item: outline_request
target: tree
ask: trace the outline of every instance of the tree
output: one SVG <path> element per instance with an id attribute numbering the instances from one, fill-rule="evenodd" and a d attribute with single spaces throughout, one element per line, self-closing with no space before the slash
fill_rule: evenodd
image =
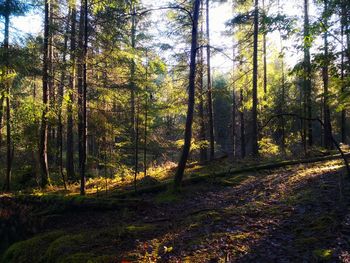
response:
<path id="1" fill-rule="evenodd" d="M 41 128 L 40 143 L 40 153 L 39 151 L 41 170 L 41 187 L 45 188 L 49 182 L 49 173 L 47 153 L 48 141 L 48 125 L 47 116 L 49 108 L 49 92 L 48 88 L 49 82 L 49 49 L 50 27 L 50 19 L 49 15 L 50 5 L 50 0 L 45 0 L 45 4 L 44 34 L 43 60 L 43 75 L 42 79 L 43 85 L 43 108 Z"/>
<path id="2" fill-rule="evenodd" d="M 204 55 L 203 48 L 199 48 L 198 52 L 199 52 L 198 74 L 199 76 L 198 81 L 199 83 L 198 88 L 199 104 L 198 102 L 199 122 L 199 129 L 200 151 L 200 161 L 203 162 L 207 160 L 207 146 L 203 144 L 206 142 L 205 116 L 204 109 L 204 98 L 203 100 L 204 92 Z M 204 3 L 203 0 L 201 0 L 201 7 L 200 12 L 201 16 L 200 23 L 200 41 L 201 45 L 204 45 L 204 32 L 203 28 L 204 14 L 204 6 L 203 8 Z"/>
<path id="3" fill-rule="evenodd" d="M 71 3 L 71 20 L 70 43 L 70 70 L 69 83 L 69 87 L 67 91 L 69 98 L 67 105 L 67 139 L 66 144 L 67 142 L 66 151 L 66 166 L 67 176 L 68 180 L 74 180 L 75 176 L 74 167 L 74 155 L 73 120 L 73 104 L 74 98 L 73 94 L 75 89 L 76 63 L 76 12 L 77 14 L 76 7 L 76 1 L 74 0 Z"/>
<path id="4" fill-rule="evenodd" d="M 210 35 L 210 25 L 209 0 L 206 0 L 206 25 L 207 47 L 207 80 L 208 98 L 207 96 L 208 101 L 208 105 L 209 125 L 209 129 L 210 151 L 210 160 L 214 159 L 215 148 L 214 141 L 215 140 L 214 135 L 214 125 L 213 108 L 212 89 L 211 70 L 211 66 L 210 62 L 211 58 Z"/>
<path id="5" fill-rule="evenodd" d="M 188 105 L 186 121 L 184 140 L 184 144 L 178 165 L 176 173 L 174 180 L 175 189 L 179 189 L 181 185 L 182 180 L 185 168 L 190 150 L 191 145 L 192 133 L 192 127 L 193 117 L 195 98 L 195 86 L 196 64 L 196 58 L 198 42 L 197 43 L 198 33 L 198 26 L 199 14 L 200 0 L 195 0 L 193 4 L 192 27 L 191 40 L 190 67 L 189 77 L 188 100 Z"/>
<path id="6" fill-rule="evenodd" d="M 322 70 L 323 82 L 324 89 L 323 94 L 323 101 L 324 123 L 324 143 L 326 148 L 328 149 L 332 148 L 333 143 L 331 138 L 332 134 L 331 121 L 329 105 L 329 62 L 328 39 L 328 29 L 329 31 L 328 24 L 329 15 L 328 4 L 328 0 L 324 0 L 323 24 L 324 28 L 324 58 Z"/>
<path id="7" fill-rule="evenodd" d="M 257 114 L 257 106 L 258 100 L 257 96 L 258 88 L 258 46 L 259 24 L 259 7 L 258 0 L 255 0 L 254 15 L 254 33 L 253 38 L 254 36 L 253 49 L 253 80 L 252 101 L 253 99 L 252 108 L 252 135 L 251 133 L 252 139 L 252 152 L 253 156 L 257 157 L 259 152 L 258 139 L 258 130 L 257 121 L 258 123 Z"/>
<path id="8" fill-rule="evenodd" d="M 304 110 L 305 115 L 308 119 L 312 119 L 312 102 L 311 98 L 312 88 L 311 78 L 312 72 L 310 57 L 310 49 L 312 41 L 312 38 L 310 34 L 309 15 L 309 0 L 304 0 L 304 63 L 303 61 L 304 71 Z M 306 126 L 305 121 L 307 124 L 307 129 L 308 145 L 311 146 L 313 145 L 312 122 L 313 121 L 304 120 L 304 130 L 306 130 Z M 304 134 L 306 137 L 306 131 Z"/>
<path id="9" fill-rule="evenodd" d="M 58 88 L 58 122 L 57 137 L 58 155 L 58 159 L 57 157 L 60 172 L 64 186 L 65 190 L 67 188 L 66 183 L 66 176 L 64 175 L 63 168 L 63 123 L 62 112 L 64 92 L 65 82 L 67 71 L 66 69 L 67 65 L 67 58 L 68 44 L 69 28 L 71 16 L 71 7 L 69 9 L 66 22 L 64 40 L 63 39 L 62 61 L 60 81 Z"/>
<path id="10" fill-rule="evenodd" d="M 9 0 L 5 0 L 0 2 L 0 16 L 3 16 L 5 20 L 4 27 L 4 64 L 2 70 L 4 85 L 5 87 L 4 92 L 1 92 L 1 98 L 5 95 L 6 119 L 6 145 L 7 149 L 6 154 L 7 158 L 6 173 L 4 188 L 6 191 L 10 190 L 13 156 L 14 152 L 12 141 L 11 128 L 11 83 L 13 76 L 11 73 L 10 57 L 9 50 L 9 40 L 10 18 L 11 15 L 23 15 L 27 9 L 27 5 L 18 0 L 13 1 Z M 1 106 L 2 109 L 2 103 Z"/>
<path id="11" fill-rule="evenodd" d="M 88 34 L 88 8 L 86 0 L 81 0 L 80 20 L 79 25 L 78 48 L 79 53 L 78 60 L 78 133 L 79 163 L 80 185 L 80 194 L 85 196 L 85 184 L 86 176 L 85 172 L 86 168 L 86 161 L 87 129 L 86 99 L 87 79 L 87 67 L 86 63 Z"/>

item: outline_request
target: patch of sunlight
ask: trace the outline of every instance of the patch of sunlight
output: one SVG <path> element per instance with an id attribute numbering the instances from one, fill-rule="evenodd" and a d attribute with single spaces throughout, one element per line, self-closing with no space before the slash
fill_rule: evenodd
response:
<path id="1" fill-rule="evenodd" d="M 292 176 L 288 179 L 288 183 L 294 184 L 306 179 L 309 178 L 317 177 L 327 172 L 335 171 L 343 167 L 342 162 L 339 160 L 332 160 L 334 161 L 329 161 L 322 163 L 317 163 L 312 166 L 306 167 L 299 170 Z"/>
<path id="2" fill-rule="evenodd" d="M 329 249 L 317 249 L 313 251 L 313 255 L 317 258 L 315 259 L 322 260 L 327 260 L 331 258 L 333 254 L 333 251 Z"/>

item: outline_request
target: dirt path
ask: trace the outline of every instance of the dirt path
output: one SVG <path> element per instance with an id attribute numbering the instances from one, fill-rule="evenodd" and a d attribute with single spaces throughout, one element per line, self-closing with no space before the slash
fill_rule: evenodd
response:
<path id="1" fill-rule="evenodd" d="M 46 227 L 50 229 L 47 235 L 54 235 L 50 237 L 44 236 L 47 247 L 33 252 L 37 258 L 41 258 L 43 262 L 89 262 L 153 262 L 317 262 L 321 261 L 340 262 L 350 262 L 350 213 L 347 208 L 350 197 L 350 185 L 347 179 L 342 183 L 339 169 L 342 165 L 340 161 L 327 162 L 293 166 L 271 171 L 264 171 L 225 178 L 210 178 L 206 181 L 195 186 L 186 187 L 180 197 L 169 193 L 161 193 L 157 195 L 144 195 L 142 205 L 121 211 L 97 212 L 72 212 L 61 215 L 51 215 L 47 220 Z M 19 251 L 14 249 L 7 255 L 7 260 L 17 260 L 11 262 L 35 262 L 18 260 Z M 35 247 L 32 243 L 25 241 L 22 250 L 28 246 Z M 73 257 L 77 261 L 70 261 Z"/>

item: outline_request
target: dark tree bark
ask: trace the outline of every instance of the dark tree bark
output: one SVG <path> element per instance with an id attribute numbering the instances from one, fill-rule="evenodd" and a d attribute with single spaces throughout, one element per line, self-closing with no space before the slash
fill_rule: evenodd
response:
<path id="1" fill-rule="evenodd" d="M 258 0 L 255 0 L 254 21 L 254 32 L 253 55 L 253 86 L 252 95 L 253 99 L 252 110 L 252 135 L 251 133 L 252 139 L 252 155 L 256 157 L 258 156 L 259 152 L 258 142 L 257 113 L 257 106 L 258 100 L 257 96 L 258 78 L 258 42 L 259 20 L 259 9 Z"/>
<path id="2" fill-rule="evenodd" d="M 241 106 L 240 115 L 240 131 L 241 151 L 241 158 L 245 158 L 246 154 L 245 132 L 245 128 L 244 111 L 243 107 L 244 99 L 243 94 L 243 90 L 241 87 L 240 92 L 240 108 Z"/>
<path id="3" fill-rule="evenodd" d="M 281 48 L 280 54 L 281 60 L 281 96 L 280 109 L 280 113 L 283 113 L 285 110 L 285 71 L 284 58 L 285 60 L 284 53 L 284 46 L 282 38 L 282 33 L 279 29 L 280 44 Z M 281 116 L 280 121 L 281 142 L 281 148 L 282 152 L 285 156 L 286 153 L 285 134 L 285 120 L 283 116 Z M 278 15 L 280 15 L 281 8 L 280 1 L 278 1 Z"/>
<path id="4" fill-rule="evenodd" d="M 311 76 L 311 70 L 310 51 L 311 41 L 309 29 L 310 25 L 309 24 L 309 0 L 304 0 L 304 69 L 305 73 L 304 80 L 304 87 L 305 101 L 306 115 L 307 119 L 312 119 L 312 108 L 311 93 L 312 89 Z M 307 129 L 308 145 L 311 146 L 313 145 L 312 122 L 313 121 L 305 120 L 307 125 Z"/>
<path id="5" fill-rule="evenodd" d="M 213 109 L 212 94 L 212 90 L 211 69 L 211 65 L 210 61 L 211 61 L 210 40 L 210 23 L 209 4 L 209 0 L 206 0 L 206 24 L 207 46 L 207 77 L 208 99 L 208 107 L 209 123 L 209 127 L 210 153 L 210 160 L 214 159 L 215 150 L 214 137 L 214 122 Z"/>
<path id="6" fill-rule="evenodd" d="M 69 101 L 67 104 L 67 137 L 66 144 L 67 142 L 66 155 L 66 162 L 67 180 L 75 180 L 74 163 L 74 149 L 73 126 L 73 109 L 72 107 L 74 99 L 73 95 L 75 87 L 76 63 L 76 4 L 75 0 L 74 0 L 72 4 L 71 11 L 71 21 L 70 44 L 70 59 L 71 69 L 69 80 L 69 87 L 67 90 L 69 97 Z"/>
<path id="7" fill-rule="evenodd" d="M 83 80 L 84 84 L 83 89 L 83 117 L 84 125 L 83 130 L 84 128 L 83 135 L 83 156 L 82 160 L 81 181 L 81 186 L 80 190 L 81 196 L 85 194 L 86 169 L 87 155 L 87 130 L 88 126 L 87 109 L 87 59 L 88 37 L 88 1 L 84 0 L 84 5 L 85 13 L 84 11 L 85 18 L 84 25 L 85 23 L 84 30 L 84 49 L 83 56 L 84 54 L 83 75 Z"/>
<path id="8" fill-rule="evenodd" d="M 48 83 L 48 99 L 49 109 L 53 109 L 55 106 L 56 101 L 55 90 L 55 74 L 56 70 L 55 70 L 53 62 L 54 52 L 54 19 L 56 8 L 56 1 L 54 0 L 50 0 L 49 3 L 49 26 L 48 49 L 48 76 L 49 74 Z M 56 140 L 55 139 L 55 125 L 52 123 L 48 123 L 48 144 L 50 140 L 51 137 L 52 141 Z M 48 151 L 48 159 L 50 160 L 52 157 Z"/>
<path id="9" fill-rule="evenodd" d="M 280 112 L 282 113 L 284 112 L 285 96 L 285 80 L 284 63 L 284 59 L 283 50 L 282 52 L 281 71 L 282 75 L 281 86 L 281 101 Z M 282 153 L 284 154 L 286 153 L 285 140 L 285 120 L 283 116 L 280 119 L 281 140 L 281 145 Z"/>
<path id="10" fill-rule="evenodd" d="M 135 192 L 137 191 L 137 187 L 136 184 L 137 180 L 137 176 L 139 172 L 138 168 L 139 168 L 138 162 L 139 158 L 138 159 L 139 149 L 139 106 L 137 101 L 137 106 L 135 114 L 136 121 L 135 126 L 135 155 L 134 172 L 134 188 Z"/>
<path id="11" fill-rule="evenodd" d="M 57 161 L 58 159 L 59 171 L 60 175 L 61 175 L 65 190 L 67 188 L 66 183 L 66 178 L 63 171 L 63 128 L 62 111 L 64 91 L 64 85 L 66 77 L 66 60 L 68 45 L 69 23 L 70 25 L 71 10 L 69 9 L 67 18 L 67 22 L 65 30 L 64 43 L 63 51 L 62 56 L 62 66 L 60 79 L 60 83 L 58 87 L 58 123 L 57 140 L 58 156 Z"/>
<path id="12" fill-rule="evenodd" d="M 324 0 L 324 16 L 326 17 L 323 22 L 326 29 L 324 35 L 324 64 L 322 70 L 323 78 L 324 92 L 323 101 L 324 123 L 324 145 L 326 149 L 331 149 L 333 145 L 331 137 L 332 132 L 330 116 L 330 110 L 328 101 L 328 97 L 329 75 L 329 65 L 328 42 L 328 31 L 327 33 L 328 27 L 327 29 L 328 25 L 327 19 L 328 15 L 328 0 Z"/>
<path id="13" fill-rule="evenodd" d="M 235 81 L 233 77 L 232 82 L 232 132 L 232 155 L 234 159 L 236 155 L 236 106 L 236 96 L 235 91 L 236 93 L 235 86 Z M 233 60 L 233 71 L 235 70 L 235 65 L 234 61 L 235 57 L 235 49 L 234 45 L 232 50 Z M 234 76 L 234 71 L 233 73 L 232 71 L 232 76 Z"/>
<path id="14" fill-rule="evenodd" d="M 45 0 L 45 6 L 44 33 L 43 62 L 43 75 L 42 79 L 43 85 L 43 95 L 42 99 L 44 107 L 42 115 L 41 127 L 40 140 L 40 147 L 39 154 L 41 170 L 41 187 L 45 188 L 49 182 L 49 173 L 47 153 L 48 135 L 48 125 L 47 114 L 49 110 L 49 77 L 50 79 L 49 72 L 49 68 L 50 60 L 49 55 L 50 50 L 49 49 L 50 27 L 50 18 L 49 14 L 50 10 L 50 0 Z"/>
<path id="15" fill-rule="evenodd" d="M 11 179 L 12 167 L 12 148 L 11 125 L 11 111 L 10 96 L 11 88 L 9 83 L 6 83 L 6 111 L 6 135 L 7 155 L 6 153 L 7 159 L 7 165 L 5 183 L 4 188 L 5 192 L 10 190 Z M 6 5 L 5 20 L 5 27 L 4 42 L 5 56 L 6 70 L 5 74 L 8 74 L 9 61 L 9 55 L 8 51 L 9 47 L 9 36 L 10 14 L 10 0 L 6 0 L 5 5 Z"/>
<path id="16" fill-rule="evenodd" d="M 147 144 L 148 120 L 148 94 L 146 94 L 145 103 L 145 108 L 144 119 L 145 117 L 144 124 L 144 150 L 143 154 L 144 176 L 145 178 L 147 175 Z"/>
<path id="17" fill-rule="evenodd" d="M 346 0 L 341 1 L 341 41 L 342 45 L 341 60 L 341 78 L 342 82 L 341 89 L 341 93 L 343 94 L 345 90 L 346 85 L 345 80 L 345 55 L 346 49 L 344 46 L 344 35 L 345 35 L 345 39 L 349 34 L 345 34 L 345 33 L 347 29 L 348 20 L 347 13 L 347 5 Z M 342 143 L 346 144 L 347 142 L 347 137 L 346 132 L 347 134 L 346 125 L 346 110 L 342 108 L 341 115 L 341 139 Z"/>
<path id="18" fill-rule="evenodd" d="M 263 84 L 263 88 L 264 94 L 266 97 L 267 89 L 267 59 L 266 42 L 266 28 L 265 21 L 263 21 L 263 31 L 264 29 L 263 36 L 263 80 L 264 78 Z M 262 9 L 264 16 L 264 20 L 265 18 L 265 2 L 266 1 L 262 0 Z"/>
<path id="19" fill-rule="evenodd" d="M 0 149 L 1 151 L 2 141 L 2 130 L 3 126 L 4 106 L 4 97 L 5 97 L 3 93 L 1 93 L 0 96 Z"/>
<path id="20" fill-rule="evenodd" d="M 184 144 L 183 148 L 178 165 L 175 177 L 174 182 L 175 189 L 179 189 L 182 181 L 185 168 L 190 150 L 191 145 L 192 133 L 192 128 L 194 108 L 195 98 L 195 87 L 196 65 L 196 58 L 198 42 L 198 24 L 199 14 L 200 0 L 195 0 L 193 4 L 192 26 L 191 41 L 190 66 L 188 96 L 189 94 L 188 105 L 186 123 L 185 129 Z"/>
<path id="21" fill-rule="evenodd" d="M 85 182 L 86 178 L 85 174 L 86 164 L 86 131 L 86 91 L 86 65 L 87 43 L 87 4 L 85 0 L 81 0 L 80 20 L 79 24 L 78 47 L 79 56 L 78 57 L 78 143 L 79 163 L 80 185 L 80 194 L 83 195 L 85 194 Z"/>
<path id="22" fill-rule="evenodd" d="M 136 192 L 136 176 L 138 172 L 137 170 L 138 168 L 138 150 L 136 150 L 136 146 L 138 143 L 136 137 L 136 123 L 137 121 L 135 101 L 136 93 L 135 75 L 136 67 L 135 63 L 134 58 L 132 58 L 130 68 L 130 87 L 131 95 L 130 99 L 131 111 L 131 141 L 134 148 L 134 154 L 133 158 L 134 164 L 135 190 Z M 136 47 L 136 9 L 135 2 L 132 0 L 130 4 L 130 11 L 132 12 L 131 21 L 131 46 L 133 51 L 135 51 Z"/>
<path id="23" fill-rule="evenodd" d="M 199 103 L 198 107 L 199 115 L 199 139 L 201 142 L 205 142 L 206 140 L 205 116 L 204 111 L 204 101 L 203 97 L 204 93 L 204 53 L 202 48 L 200 48 L 199 51 L 200 62 L 199 63 L 199 93 L 198 91 L 199 99 Z M 204 6 L 203 0 L 201 0 L 201 23 L 200 32 L 201 42 L 203 45 L 204 35 L 203 25 L 204 17 L 204 11 L 203 4 Z M 206 161 L 208 157 L 207 154 L 207 146 L 201 145 L 200 152 L 200 161 L 202 162 Z"/>

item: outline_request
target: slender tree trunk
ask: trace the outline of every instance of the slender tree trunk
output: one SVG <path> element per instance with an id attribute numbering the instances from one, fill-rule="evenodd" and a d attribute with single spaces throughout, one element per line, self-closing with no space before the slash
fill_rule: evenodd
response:
<path id="1" fill-rule="evenodd" d="M 184 144 L 183 148 L 178 165 L 175 177 L 174 182 L 175 189 L 179 189 L 182 181 L 185 168 L 189 154 L 191 145 L 192 133 L 192 128 L 194 108 L 195 100 L 195 87 L 196 65 L 196 58 L 198 42 L 198 24 L 199 14 L 200 0 L 195 0 L 193 4 L 193 14 L 192 18 L 193 23 L 192 27 L 191 40 L 190 66 L 188 96 L 189 94 L 187 114 L 185 129 Z"/>
<path id="2" fill-rule="evenodd" d="M 62 56 L 62 67 L 61 72 L 60 83 L 58 89 L 58 123 L 57 140 L 58 156 L 57 161 L 58 159 L 59 171 L 60 175 L 61 175 L 65 190 L 66 188 L 67 190 L 66 182 L 66 178 L 63 171 L 63 128 L 62 111 L 65 81 L 66 77 L 66 60 L 68 45 L 68 40 L 69 28 L 71 13 L 71 9 L 69 9 L 67 18 L 67 22 L 65 30 L 64 43 L 63 51 Z"/>
<path id="3" fill-rule="evenodd" d="M 50 0 L 45 0 L 45 9 L 44 32 L 44 44 L 43 53 L 44 51 L 43 58 L 44 62 L 43 63 L 43 76 L 42 80 L 43 84 L 43 96 L 42 100 L 43 100 L 44 107 L 42 115 L 41 129 L 40 140 L 40 151 L 39 151 L 41 170 L 41 187 L 45 188 L 49 182 L 48 157 L 47 159 L 48 136 L 48 125 L 47 114 L 49 110 L 49 83 L 50 79 L 49 72 L 49 66 L 50 62 L 49 53 L 50 24 L 50 19 L 49 15 L 50 7 Z"/>
<path id="4" fill-rule="evenodd" d="M 304 0 L 304 71 L 305 69 L 304 85 L 306 100 L 305 99 L 306 105 L 306 115 L 308 119 L 312 119 L 312 109 L 311 92 L 312 88 L 311 79 L 311 68 L 310 53 L 311 39 L 309 31 L 309 0 Z M 312 122 L 308 120 L 307 121 L 307 129 L 308 145 L 311 146 L 313 145 Z"/>
<path id="5" fill-rule="evenodd" d="M 258 156 L 259 152 L 258 142 L 257 113 L 257 106 L 258 100 L 257 96 L 258 78 L 258 35 L 259 27 L 258 29 L 259 23 L 259 9 L 258 0 L 255 0 L 254 22 L 254 34 L 253 55 L 253 87 L 252 94 L 253 98 L 252 111 L 252 135 L 251 133 L 252 139 L 252 155 L 256 157 Z"/>
<path id="6" fill-rule="evenodd" d="M 134 188 L 135 192 L 137 191 L 137 187 L 136 185 L 138 173 L 139 172 L 138 167 L 138 163 L 139 145 L 139 105 L 137 101 L 136 115 L 135 131 L 135 155 L 134 172 Z"/>
<path id="7" fill-rule="evenodd" d="M 148 118 L 148 94 L 146 94 L 145 105 L 145 113 L 144 118 L 145 116 L 144 125 L 144 150 L 143 155 L 144 173 L 144 177 L 148 176 L 147 175 L 147 140 Z"/>
<path id="8" fill-rule="evenodd" d="M 200 48 L 199 51 L 200 60 L 199 65 L 199 103 L 198 107 L 199 113 L 199 120 L 200 124 L 199 131 L 199 138 L 201 142 L 205 142 L 206 140 L 206 133 L 204 111 L 204 101 L 203 97 L 204 93 L 204 53 L 202 48 Z M 204 32 L 203 27 L 204 15 L 203 0 L 201 0 L 201 19 L 200 36 L 201 44 L 205 43 L 204 42 Z M 201 145 L 200 150 L 200 161 L 202 162 L 206 161 L 208 157 L 207 154 L 207 146 Z"/>
<path id="9" fill-rule="evenodd" d="M 209 17 L 210 19 L 209 8 L 209 0 L 206 0 L 206 23 L 207 45 L 207 78 L 208 98 L 208 102 L 209 124 L 209 128 L 210 150 L 210 160 L 214 159 L 215 150 L 214 139 L 214 129 L 213 110 L 212 95 L 212 91 L 211 70 L 211 66 L 210 61 L 211 61 L 210 40 L 210 22 Z"/>
<path id="10" fill-rule="evenodd" d="M 10 84 L 7 82 L 5 87 L 6 91 L 6 134 L 7 155 L 7 165 L 5 182 L 4 189 L 5 191 L 9 191 L 11 182 L 12 162 L 12 150 L 11 152 L 12 147 L 11 126 L 11 110 L 10 99 L 11 93 Z M 6 3 L 5 22 L 4 47 L 5 53 L 5 61 L 6 65 L 5 74 L 7 75 L 9 72 L 9 55 L 8 51 L 9 47 L 9 36 L 10 14 L 10 0 L 6 0 L 5 5 Z"/>
<path id="11" fill-rule="evenodd" d="M 4 102 L 4 98 L 5 96 L 2 92 L 0 95 L 0 149 L 1 151 L 2 141 L 2 132 L 3 124 Z"/>
<path id="12" fill-rule="evenodd" d="M 232 53 L 233 57 L 232 80 L 232 132 L 232 155 L 234 159 L 236 155 L 236 103 L 235 84 L 234 76 L 235 64 L 235 51 L 234 42 L 233 44 Z"/>
<path id="13" fill-rule="evenodd" d="M 285 109 L 284 110 L 285 98 L 285 81 L 284 62 L 284 56 L 282 52 L 282 61 L 281 65 L 282 77 L 281 86 L 282 90 L 281 95 L 281 105 L 280 109 L 281 113 L 283 113 Z M 283 116 L 281 118 L 281 143 L 282 153 L 284 154 L 286 153 L 285 138 L 285 120 Z"/>
<path id="14" fill-rule="evenodd" d="M 54 16 L 56 1 L 54 0 L 50 0 L 49 3 L 49 26 L 48 49 L 48 76 L 49 74 L 48 83 L 48 104 L 49 104 L 48 108 L 50 109 L 54 109 L 55 105 L 55 83 L 54 79 L 55 70 L 53 65 L 54 47 L 54 34 L 53 30 L 54 26 Z M 55 128 L 53 124 L 52 123 L 48 123 L 48 144 L 51 138 L 53 142 L 55 139 Z M 53 158 L 50 155 L 49 148 L 48 151 L 48 159 L 50 160 Z"/>
<path id="15" fill-rule="evenodd" d="M 135 179 L 135 192 L 136 190 L 136 174 L 139 172 L 135 170 L 138 166 L 138 157 L 136 153 L 136 143 L 137 145 L 136 138 L 136 113 L 135 100 L 136 94 L 135 73 L 136 67 L 134 58 L 133 57 L 131 62 L 130 69 L 130 78 L 131 98 L 130 102 L 131 106 L 131 138 L 132 144 L 134 148 L 134 154 L 133 158 L 134 164 L 135 171 L 134 169 Z M 130 8 L 132 13 L 131 22 L 131 43 L 132 51 L 135 52 L 136 46 L 136 7 L 134 1 L 135 0 L 132 0 Z"/>
<path id="16" fill-rule="evenodd" d="M 70 50 L 71 54 L 70 55 L 71 70 L 70 74 L 68 91 L 69 97 L 69 101 L 67 104 L 67 137 L 66 162 L 66 166 L 67 176 L 68 180 L 75 180 L 74 163 L 74 149 L 73 126 L 73 104 L 74 98 L 73 94 L 75 89 L 76 62 L 76 4 L 75 0 L 71 3 L 71 19 Z"/>
<path id="17" fill-rule="evenodd" d="M 245 132 L 245 128 L 244 111 L 243 105 L 244 103 L 243 90 L 241 87 L 240 92 L 240 108 L 241 106 L 240 115 L 240 128 L 241 150 L 241 158 L 245 158 L 246 154 Z"/>
<path id="18" fill-rule="evenodd" d="M 81 0 L 80 20 L 79 24 L 78 45 L 78 71 L 77 69 L 78 77 L 78 145 L 79 161 L 80 187 L 80 191 L 81 195 L 85 195 L 85 171 L 86 155 L 85 151 L 86 147 L 85 122 L 86 117 L 84 112 L 86 101 L 85 103 L 84 87 L 85 83 L 84 81 L 86 72 L 85 71 L 85 51 L 84 37 L 86 33 L 86 28 L 85 21 L 87 17 L 85 13 L 85 0 Z"/>
<path id="19" fill-rule="evenodd" d="M 80 194 L 83 195 L 85 194 L 86 171 L 87 153 L 87 130 L 88 126 L 87 109 L 87 59 L 88 37 L 88 1 L 84 0 L 84 7 L 85 11 L 84 14 L 85 18 L 84 23 L 84 47 L 83 56 L 84 60 L 83 69 L 83 84 L 84 82 L 83 89 L 83 124 L 84 122 L 83 129 L 83 152 L 81 170 L 81 181 Z"/>
<path id="20" fill-rule="evenodd" d="M 324 65 L 322 70 L 323 75 L 324 93 L 323 101 L 324 123 L 324 144 L 326 149 L 331 149 L 333 145 L 331 137 L 332 132 L 331 125 L 330 116 L 330 112 L 328 100 L 328 96 L 329 76 L 329 71 L 328 67 L 329 63 L 328 44 L 328 31 L 327 33 L 328 27 L 327 19 L 328 15 L 328 0 L 324 0 L 324 14 L 326 18 L 324 20 L 324 25 L 326 28 L 324 35 Z"/>
<path id="21" fill-rule="evenodd" d="M 346 85 L 345 82 L 345 54 L 346 50 L 344 47 L 344 37 L 345 31 L 347 28 L 347 19 L 348 21 L 347 15 L 347 11 L 346 4 L 345 0 L 343 0 L 341 4 L 342 5 L 341 10 L 341 41 L 342 45 L 341 58 L 341 78 L 342 82 L 341 89 L 341 93 L 343 94 L 345 90 Z M 346 128 L 346 110 L 342 108 L 341 115 L 341 139 L 342 143 L 346 144 L 347 143 Z"/>
<path id="22" fill-rule="evenodd" d="M 284 44 L 282 38 L 282 34 L 280 30 L 279 32 L 281 51 L 280 50 L 281 63 L 281 100 L 280 113 L 284 113 L 285 109 L 284 105 L 285 103 L 285 74 L 284 57 Z M 285 156 L 286 153 L 285 134 L 285 120 L 283 116 L 282 115 L 280 120 L 281 140 L 281 146 L 282 152 Z M 281 13 L 281 8 L 280 1 L 278 0 L 278 15 L 282 14 Z"/>
<path id="23" fill-rule="evenodd" d="M 263 84 L 264 96 L 266 96 L 267 90 L 267 58 L 266 41 L 266 28 L 265 21 L 263 21 L 263 31 L 264 29 L 263 36 L 263 69 L 264 79 Z M 266 1 L 262 0 L 262 5 L 264 18 L 263 16 L 264 20 L 265 18 L 266 13 L 265 10 L 265 2 Z"/>

